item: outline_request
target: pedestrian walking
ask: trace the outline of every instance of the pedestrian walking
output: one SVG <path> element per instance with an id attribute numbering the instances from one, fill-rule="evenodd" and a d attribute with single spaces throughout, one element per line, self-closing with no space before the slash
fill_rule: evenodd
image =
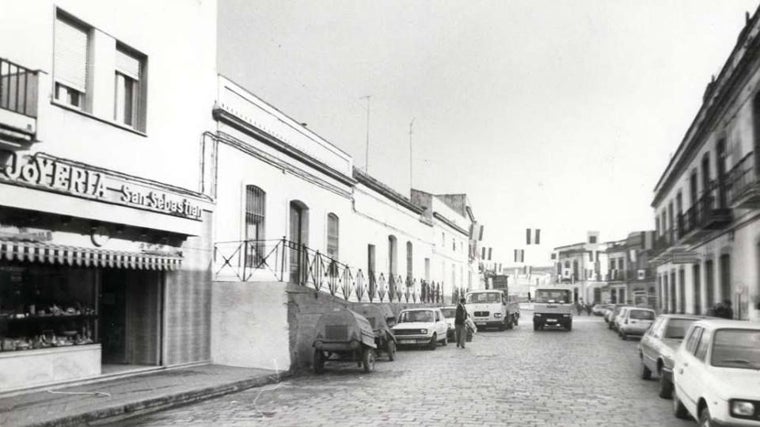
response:
<path id="1" fill-rule="evenodd" d="M 466 334 L 467 336 L 465 323 L 468 316 L 467 312 L 465 308 L 465 299 L 461 298 L 458 305 L 457 305 L 455 317 L 455 336 L 457 344 L 457 347 L 465 348 Z"/>
<path id="2" fill-rule="evenodd" d="M 586 314 L 589 316 L 591 316 L 592 310 L 592 305 L 590 304 L 586 304 L 585 306 Z"/>

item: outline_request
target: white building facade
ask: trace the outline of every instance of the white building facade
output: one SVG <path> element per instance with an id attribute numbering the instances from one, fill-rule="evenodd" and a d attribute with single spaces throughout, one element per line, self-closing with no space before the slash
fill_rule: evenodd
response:
<path id="1" fill-rule="evenodd" d="M 757 89 L 760 78 L 760 63 L 756 54 L 760 49 L 760 20 L 756 11 L 740 34 L 736 45 L 718 76 L 709 83 L 705 91 L 701 108 L 655 187 L 653 203 L 657 238 L 653 261 L 656 266 L 660 308 L 664 312 L 706 314 L 719 302 L 728 301 L 732 303 L 734 318 L 760 321 L 760 233 L 757 158 L 760 141 L 760 96 Z"/>
<path id="2" fill-rule="evenodd" d="M 0 19 L 0 139 L 0 391 L 208 361 L 210 357 L 210 230 L 214 205 L 200 186 L 201 134 L 213 125 L 208 109 L 215 99 L 216 51 L 216 1 L 166 1 L 159 7 L 153 2 L 139 0 L 127 3 L 66 0 L 4 3 Z M 166 31 L 166 21 L 173 22 L 171 34 Z M 191 89 L 194 102 L 185 102 Z"/>

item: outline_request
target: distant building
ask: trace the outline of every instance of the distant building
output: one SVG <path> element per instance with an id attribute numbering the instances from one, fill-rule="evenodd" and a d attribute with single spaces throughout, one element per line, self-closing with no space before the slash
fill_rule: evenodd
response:
<path id="1" fill-rule="evenodd" d="M 586 241 L 554 248 L 552 255 L 558 284 L 565 285 L 572 289 L 574 301 L 579 302 L 601 302 L 601 291 L 606 285 L 608 265 L 606 252 L 609 245 L 600 241 L 598 232 L 589 231 L 587 235 Z"/>
<path id="2" fill-rule="evenodd" d="M 606 252 L 608 260 L 607 286 L 598 292 L 595 290 L 594 301 L 609 303 L 624 303 L 638 305 L 646 305 L 654 308 L 657 304 L 657 296 L 654 271 L 648 262 L 653 247 L 654 231 L 632 232 L 626 239 L 608 243 L 608 248 Z"/>

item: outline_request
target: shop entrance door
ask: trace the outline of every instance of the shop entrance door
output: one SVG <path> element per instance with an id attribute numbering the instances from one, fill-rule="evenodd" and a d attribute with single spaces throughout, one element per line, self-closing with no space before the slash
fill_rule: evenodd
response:
<path id="1" fill-rule="evenodd" d="M 126 275 L 118 273 L 114 270 L 106 270 L 102 276 L 101 284 L 99 316 L 100 320 L 99 332 L 102 349 L 102 355 L 101 359 L 103 364 L 126 364 L 125 338 L 126 330 Z"/>
<path id="2" fill-rule="evenodd" d="M 161 318 L 162 272 L 109 269 L 104 269 L 101 274 L 100 297 L 100 323 L 99 332 L 102 349 L 102 360 L 104 372 L 159 365 L 161 345 Z"/>

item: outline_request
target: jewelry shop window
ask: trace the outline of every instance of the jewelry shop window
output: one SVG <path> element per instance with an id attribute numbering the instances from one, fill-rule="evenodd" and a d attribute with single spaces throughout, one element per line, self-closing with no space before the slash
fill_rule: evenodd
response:
<path id="1" fill-rule="evenodd" d="M 0 352 L 18 351 L 92 344 L 97 340 L 96 284 L 96 270 L 49 265 L 39 265 L 27 263 L 1 263 L 0 268 Z"/>

